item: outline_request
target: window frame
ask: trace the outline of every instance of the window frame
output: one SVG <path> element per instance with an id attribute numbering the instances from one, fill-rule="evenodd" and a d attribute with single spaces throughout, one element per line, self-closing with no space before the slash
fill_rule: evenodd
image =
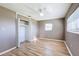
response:
<path id="1" fill-rule="evenodd" d="M 79 35 L 79 7 L 75 10 L 77 11 L 74 11 L 72 15 L 68 18 L 67 23 L 67 32 L 78 33 Z"/>
<path id="2" fill-rule="evenodd" d="M 52 31 L 53 29 L 53 24 L 51 23 L 46 23 L 45 26 L 45 31 Z"/>

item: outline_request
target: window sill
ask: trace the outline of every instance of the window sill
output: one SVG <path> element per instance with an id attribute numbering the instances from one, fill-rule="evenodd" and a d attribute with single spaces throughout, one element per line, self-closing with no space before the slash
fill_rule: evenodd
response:
<path id="1" fill-rule="evenodd" d="M 68 32 L 76 34 L 79 34 L 79 32 L 70 31 L 66 31 Z"/>

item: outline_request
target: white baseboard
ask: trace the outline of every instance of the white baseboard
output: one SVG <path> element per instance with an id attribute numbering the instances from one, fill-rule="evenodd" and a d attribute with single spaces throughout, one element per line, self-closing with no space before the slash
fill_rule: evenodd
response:
<path id="1" fill-rule="evenodd" d="M 13 48 L 7 50 L 0 53 L 0 55 L 4 54 L 11 51 L 17 47 L 13 47 Z"/>
<path id="2" fill-rule="evenodd" d="M 45 38 L 40 38 L 38 39 L 43 39 L 50 40 L 57 41 L 64 42 L 64 40 L 53 39 Z"/>
<path id="3" fill-rule="evenodd" d="M 65 43 L 67 42 L 64 42 L 67 48 L 67 49 L 71 56 L 73 56 L 67 44 Z"/>

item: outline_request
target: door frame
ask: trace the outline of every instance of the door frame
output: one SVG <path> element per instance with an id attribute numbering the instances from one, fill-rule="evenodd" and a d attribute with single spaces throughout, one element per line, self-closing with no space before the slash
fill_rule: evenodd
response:
<path id="1" fill-rule="evenodd" d="M 19 48 L 20 47 L 19 36 L 20 23 L 21 19 L 18 17 L 18 13 L 16 13 L 16 21 L 15 19 L 16 27 L 16 47 Z M 29 34 L 30 32 L 30 25 L 28 23 L 28 28 L 29 32 L 28 30 L 28 35 L 31 35 Z M 30 38 L 29 36 L 28 39 Z M 29 20 L 28 21 L 29 23 Z"/>
<path id="2" fill-rule="evenodd" d="M 20 23 L 21 19 L 17 17 L 16 22 L 16 46 L 18 49 L 21 45 L 20 40 L 19 42 L 19 37 L 20 31 L 19 33 L 20 29 L 19 31 L 20 27 Z"/>
<path id="3" fill-rule="evenodd" d="M 16 22 L 15 20 L 16 26 L 15 24 L 16 28 L 16 47 L 19 48 L 20 46 L 19 37 L 19 33 L 20 21 L 21 20 L 20 17 L 17 16 L 21 14 L 17 13 L 16 14 Z M 28 35 L 28 41 L 32 41 L 31 38 L 32 40 L 31 33 L 31 24 L 32 22 L 30 17 L 27 18 L 29 23 L 28 26 L 28 33 L 29 37 Z"/>
<path id="4" fill-rule="evenodd" d="M 15 21 L 16 25 L 16 47 L 19 48 L 20 47 L 19 36 L 19 30 L 20 18 L 18 18 L 18 14 L 16 14 L 16 23 Z"/>

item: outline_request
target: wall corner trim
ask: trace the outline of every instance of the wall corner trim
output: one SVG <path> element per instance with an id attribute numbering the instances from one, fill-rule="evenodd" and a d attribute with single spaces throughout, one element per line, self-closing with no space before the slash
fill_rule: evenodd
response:
<path id="1" fill-rule="evenodd" d="M 11 51 L 17 47 L 13 47 L 13 48 L 7 50 L 0 53 L 0 55 L 7 53 Z"/>
<path id="2" fill-rule="evenodd" d="M 73 55 L 70 50 L 66 42 L 64 40 L 64 43 L 67 49 L 71 56 L 73 56 Z"/>

